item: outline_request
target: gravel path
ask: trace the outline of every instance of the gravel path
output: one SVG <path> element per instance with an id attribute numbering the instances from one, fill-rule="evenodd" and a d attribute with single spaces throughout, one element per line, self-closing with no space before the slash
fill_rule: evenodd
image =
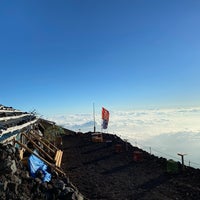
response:
<path id="1" fill-rule="evenodd" d="M 62 163 L 62 167 L 69 177 L 72 183 L 77 186 L 81 193 L 89 199 L 94 200 L 106 199 L 111 200 L 124 200 L 128 199 L 132 200 L 136 199 L 141 200 L 157 200 L 155 199 L 163 200 L 182 199 L 186 200 L 193 199 L 200 199 L 200 174 L 199 170 L 189 168 L 184 173 L 180 172 L 176 174 L 166 174 L 166 168 L 167 164 L 166 159 L 153 156 L 135 147 L 132 147 L 129 143 L 128 145 L 118 137 L 114 135 L 103 134 L 104 142 L 100 143 L 95 143 L 91 141 L 92 136 L 89 132 L 88 134 L 82 134 L 71 136 L 65 136 L 63 139 L 63 148 L 64 154 Z M 138 150 L 142 152 L 143 161 L 133 161 L 133 152 Z M 120 144 L 122 148 L 122 152 L 116 153 L 116 144 Z"/>

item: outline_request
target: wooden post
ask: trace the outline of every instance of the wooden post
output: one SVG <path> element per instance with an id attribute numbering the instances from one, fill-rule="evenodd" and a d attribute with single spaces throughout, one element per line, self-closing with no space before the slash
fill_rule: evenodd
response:
<path id="1" fill-rule="evenodd" d="M 128 151 L 128 141 L 129 140 L 125 139 L 124 138 L 125 146 L 126 151 Z"/>
<path id="2" fill-rule="evenodd" d="M 184 156 L 188 154 L 178 153 L 176 154 L 180 156 L 181 156 L 182 165 L 182 169 L 185 170 L 184 160 Z"/>

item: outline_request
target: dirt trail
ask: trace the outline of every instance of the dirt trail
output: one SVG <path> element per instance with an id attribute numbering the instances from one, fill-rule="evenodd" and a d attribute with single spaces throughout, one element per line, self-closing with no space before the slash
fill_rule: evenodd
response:
<path id="1" fill-rule="evenodd" d="M 200 199 L 200 170 L 189 168 L 184 173 L 180 172 L 176 174 L 166 174 L 166 167 L 167 164 L 166 159 L 160 158 L 150 155 L 146 152 L 142 152 L 143 160 L 138 162 L 133 160 L 133 151 L 139 150 L 139 149 L 128 144 L 128 149 L 126 149 L 125 143 L 117 136 L 106 134 L 103 135 L 104 141 L 103 143 L 95 143 L 91 141 L 91 133 L 86 134 L 82 134 L 71 136 L 64 136 L 63 143 L 64 156 L 63 158 L 62 167 L 69 177 L 73 184 L 75 184 L 83 195 L 92 200 L 108 199 L 109 200 L 128 199 L 132 200 L 136 199 L 141 200 L 149 199 L 156 200 L 156 199 L 163 200 L 182 199 L 186 200 L 193 199 Z M 120 144 L 122 147 L 122 152 L 116 154 L 116 144 Z"/>

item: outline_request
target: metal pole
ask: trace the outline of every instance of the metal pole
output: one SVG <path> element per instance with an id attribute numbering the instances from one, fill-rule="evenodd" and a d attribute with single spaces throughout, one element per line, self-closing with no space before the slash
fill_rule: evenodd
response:
<path id="1" fill-rule="evenodd" d="M 185 169 L 184 160 L 184 156 L 188 154 L 177 153 L 177 155 L 181 156 L 182 166 L 183 171 Z"/>
<path id="2" fill-rule="evenodd" d="M 93 113 L 94 125 L 94 134 L 96 131 L 96 127 L 95 124 L 96 126 L 95 119 L 95 106 L 93 102 Z"/>
<path id="3" fill-rule="evenodd" d="M 149 147 L 150 151 L 150 156 L 152 154 L 151 151 L 151 147 Z"/>

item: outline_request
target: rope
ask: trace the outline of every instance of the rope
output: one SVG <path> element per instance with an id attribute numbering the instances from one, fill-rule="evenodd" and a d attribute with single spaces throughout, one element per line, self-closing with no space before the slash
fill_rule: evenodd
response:
<path id="1" fill-rule="evenodd" d="M 162 155 L 164 155 L 170 158 L 180 161 L 180 158 L 172 155 L 170 154 L 165 153 L 157 149 L 150 147 L 152 146 L 147 146 L 140 144 L 137 143 L 137 141 L 135 141 L 136 144 L 142 147 L 143 150 L 148 149 L 148 150 L 151 149 L 151 151 L 154 151 L 161 154 Z M 184 159 L 186 163 L 187 162 L 190 164 L 197 165 L 195 166 L 200 166 L 200 163 L 194 162 L 187 159 Z M 151 153 L 152 155 L 152 152 Z"/>

